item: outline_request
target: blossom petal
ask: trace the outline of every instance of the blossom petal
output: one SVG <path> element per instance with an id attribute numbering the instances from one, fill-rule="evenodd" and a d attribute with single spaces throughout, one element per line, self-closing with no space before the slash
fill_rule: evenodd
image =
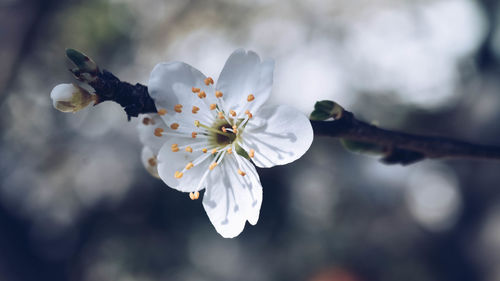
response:
<path id="1" fill-rule="evenodd" d="M 200 188 L 198 188 L 200 182 L 210 163 L 211 155 L 198 151 L 188 152 L 182 148 L 177 152 L 173 152 L 171 148 L 172 144 L 178 144 L 180 148 L 187 143 L 188 138 L 169 137 L 160 150 L 158 156 L 158 172 L 161 179 L 170 187 L 183 192 L 193 192 L 202 189 L 204 185 Z M 176 172 L 182 172 L 188 163 L 193 162 L 200 157 L 208 157 L 205 161 L 200 164 L 195 166 L 184 172 L 182 178 L 177 178 L 174 176 Z M 204 143 L 201 141 L 191 141 L 190 144 L 194 147 Z"/>
<path id="2" fill-rule="evenodd" d="M 216 167 L 210 174 L 208 178 L 207 188 L 203 198 L 203 206 L 210 220 L 219 234 L 226 238 L 232 238 L 240 234 L 243 230 L 247 220 L 253 225 L 257 223 L 262 201 L 262 187 L 257 173 L 253 165 L 247 160 L 240 157 L 244 164 L 246 175 L 242 176 L 237 173 L 238 165 L 235 157 L 239 157 L 234 155 L 226 155 L 220 167 Z"/>
<path id="3" fill-rule="evenodd" d="M 206 76 L 202 74 L 199 70 L 185 63 L 179 62 L 171 62 L 167 63 L 161 63 L 155 66 L 150 76 L 148 87 L 148 91 L 150 95 L 154 100 L 158 110 L 166 109 L 166 113 L 162 117 L 166 123 L 170 124 L 176 120 L 185 120 L 183 121 L 190 124 L 195 120 L 206 121 L 205 116 L 193 114 L 191 112 L 191 107 L 196 106 L 208 113 L 207 104 L 215 103 L 216 99 L 214 95 L 209 93 L 214 93 L 213 85 L 205 85 L 204 80 Z M 205 99 L 200 99 L 197 94 L 192 91 L 193 87 L 205 91 L 207 95 Z M 176 105 L 182 105 L 182 111 L 179 113 L 174 110 Z"/>
<path id="4" fill-rule="evenodd" d="M 159 137 L 154 135 L 155 129 L 160 128 L 164 130 L 167 129 L 165 124 L 161 117 L 157 114 L 142 114 L 140 118 L 137 128 L 139 133 L 139 138 L 142 144 L 150 148 L 155 155 L 158 154 L 161 147 L 165 141 L 165 139 Z"/>
<path id="5" fill-rule="evenodd" d="M 280 105 L 282 106 L 264 106 L 250 121 L 242 134 L 243 141 L 242 146 L 247 152 L 251 149 L 255 149 L 255 155 L 252 161 L 259 167 L 269 167 L 286 164 L 294 161 L 301 157 L 309 148 L 313 139 L 313 132 L 311 124 L 308 118 L 298 110 L 288 106 Z"/>
<path id="6" fill-rule="evenodd" d="M 222 92 L 224 100 L 226 106 L 226 110 L 233 110 L 237 111 L 247 109 L 251 111 L 255 111 L 268 100 L 271 90 L 273 81 L 274 61 L 270 60 L 266 60 L 262 62 L 257 54 L 251 51 L 246 51 L 242 49 L 238 49 L 228 58 L 217 82 L 216 89 Z M 243 106 L 248 103 L 247 98 L 251 93 L 255 98 L 247 107 Z"/>

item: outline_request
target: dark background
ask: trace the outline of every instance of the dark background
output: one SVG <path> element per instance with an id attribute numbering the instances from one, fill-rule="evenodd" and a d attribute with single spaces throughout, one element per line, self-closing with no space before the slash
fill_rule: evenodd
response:
<path id="1" fill-rule="evenodd" d="M 156 63 L 167 60 L 184 60 L 216 79 L 228 55 L 240 46 L 276 60 L 275 81 L 272 102 L 294 105 L 308 115 L 317 99 L 333 99 L 361 118 L 387 128 L 422 134 L 442 135 L 485 144 L 500 144 L 500 83 L 499 76 L 500 39 L 499 4 L 495 1 L 442 0 L 414 1 L 378 0 L 246 1 L 212 0 L 204 1 L 118 0 L 60 1 L 0 0 L 0 281 L 31 280 L 142 280 L 309 280 L 313 281 L 402 280 L 500 280 L 500 163 L 463 160 L 427 160 L 407 167 L 382 165 L 373 157 L 348 153 L 336 139 L 316 138 L 307 155 L 290 165 L 259 170 L 264 190 L 264 199 L 259 222 L 234 239 L 222 239 L 209 222 L 199 200 L 193 201 L 150 176 L 142 167 L 135 120 L 129 123 L 118 105 L 107 103 L 73 114 L 63 114 L 52 108 L 49 93 L 56 84 L 72 82 L 63 50 L 68 47 L 81 50 L 125 81 L 147 83 L 149 73 Z"/>

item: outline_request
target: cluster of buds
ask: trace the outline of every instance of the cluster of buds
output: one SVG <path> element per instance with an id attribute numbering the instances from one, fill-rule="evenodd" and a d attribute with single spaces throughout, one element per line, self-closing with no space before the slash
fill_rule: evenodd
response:
<path id="1" fill-rule="evenodd" d="M 54 87 L 50 95 L 54 106 L 58 110 L 64 112 L 77 112 L 92 104 L 93 105 L 97 103 L 97 97 L 98 96 L 75 84 L 72 83 L 68 84 L 60 84 Z M 73 62 L 76 67 L 70 70 L 76 79 L 86 84 L 90 84 L 96 80 L 99 73 L 99 69 L 96 63 L 87 56 L 80 52 L 73 49 L 67 49 L 66 52 L 67 57 Z"/>

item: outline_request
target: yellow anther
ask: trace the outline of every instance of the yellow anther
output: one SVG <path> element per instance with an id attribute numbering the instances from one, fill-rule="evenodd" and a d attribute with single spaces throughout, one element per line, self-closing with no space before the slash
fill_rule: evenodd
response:
<path id="1" fill-rule="evenodd" d="M 253 158 L 255 154 L 255 150 L 254 149 L 250 149 L 249 154 L 250 157 Z"/>
<path id="2" fill-rule="evenodd" d="M 181 113 L 182 111 L 182 107 L 184 107 L 180 104 L 178 104 L 174 106 L 174 110 L 178 113 Z"/>
<path id="3" fill-rule="evenodd" d="M 185 149 L 187 153 L 188 152 L 192 153 L 193 151 L 193 149 L 189 146 L 188 145 Z"/>
<path id="4" fill-rule="evenodd" d="M 217 166 L 217 162 L 212 162 L 214 163 L 210 164 L 209 169 L 212 170 Z"/>
<path id="5" fill-rule="evenodd" d="M 249 102 L 253 101 L 255 98 L 253 94 L 249 94 L 251 95 L 248 95 L 247 100 Z"/>
<path id="6" fill-rule="evenodd" d="M 246 109 L 245 114 L 247 114 L 249 119 L 250 119 L 254 116 L 252 114 L 248 109 L 247 111 Z"/>
<path id="7" fill-rule="evenodd" d="M 222 112 L 218 112 L 218 118 L 221 119 L 225 119 L 225 118 Z"/>
<path id="8" fill-rule="evenodd" d="M 156 158 L 154 157 L 148 159 L 148 164 L 151 166 L 156 166 L 157 164 Z"/>
<path id="9" fill-rule="evenodd" d="M 145 125 L 149 125 L 151 123 L 152 119 L 147 117 L 145 117 L 144 119 L 143 117 L 142 123 Z"/>
<path id="10" fill-rule="evenodd" d="M 211 154 L 213 154 L 213 155 L 217 153 L 217 150 L 216 149 L 212 149 Z"/>
<path id="11" fill-rule="evenodd" d="M 206 98 L 206 94 L 205 91 L 202 91 L 198 93 L 198 97 L 201 99 Z"/>
<path id="12" fill-rule="evenodd" d="M 234 118 L 236 116 L 236 112 L 234 110 L 230 110 L 229 112 Z"/>
<path id="13" fill-rule="evenodd" d="M 192 132 L 191 136 L 193 137 L 191 138 L 196 138 L 197 134 L 197 132 Z"/>
<path id="14" fill-rule="evenodd" d="M 158 137 L 161 137 L 162 136 L 162 132 L 165 130 L 162 128 L 156 128 L 154 131 L 154 135 Z"/>
<path id="15" fill-rule="evenodd" d="M 192 113 L 195 114 L 200 110 L 200 108 L 196 106 L 193 106 L 192 109 Z"/>
<path id="16" fill-rule="evenodd" d="M 237 171 L 239 175 L 244 176 L 246 175 L 246 173 L 239 169 L 237 170 L 239 171 Z"/>
<path id="17" fill-rule="evenodd" d="M 227 149 L 227 153 L 230 154 L 234 153 L 233 152 L 231 147 Z"/>
<path id="18" fill-rule="evenodd" d="M 227 131 L 228 130 L 224 127 L 222 127 L 221 129 L 225 134 Z"/>
<path id="19" fill-rule="evenodd" d="M 216 109 L 216 104 L 210 104 L 210 110 L 212 110 Z"/>
<path id="20" fill-rule="evenodd" d="M 205 79 L 204 80 L 205 85 L 207 85 L 207 86 L 214 83 L 214 80 L 210 77 L 208 77 Z"/>
<path id="21" fill-rule="evenodd" d="M 172 152 L 178 152 L 179 151 L 178 144 L 172 144 L 171 147 Z"/>
<path id="22" fill-rule="evenodd" d="M 235 125 L 232 126 L 233 132 L 235 134 L 237 134 L 238 130 L 237 131 L 237 126 Z"/>
<path id="23" fill-rule="evenodd" d="M 195 120 L 194 123 L 196 127 L 199 127 L 200 126 L 200 122 L 197 120 Z"/>
<path id="24" fill-rule="evenodd" d="M 221 98 L 223 95 L 224 94 L 220 91 L 216 91 L 215 94 L 215 95 L 217 98 Z"/>
<path id="25" fill-rule="evenodd" d="M 178 129 L 179 125 L 178 123 L 172 123 L 170 126 L 170 128 L 174 130 Z"/>
<path id="26" fill-rule="evenodd" d="M 192 87 L 192 91 L 193 93 L 197 93 L 200 92 L 200 88 Z"/>
<path id="27" fill-rule="evenodd" d="M 159 109 L 158 112 L 158 114 L 162 116 L 166 114 L 167 114 L 167 110 L 162 108 L 163 109 Z"/>
<path id="28" fill-rule="evenodd" d="M 197 190 L 196 192 L 192 193 L 194 192 L 190 192 L 189 195 L 190 199 L 193 200 L 197 200 L 199 197 L 199 193 Z"/>
<path id="29" fill-rule="evenodd" d="M 174 177 L 178 179 L 182 178 L 183 174 L 182 172 L 176 171 L 174 175 Z"/>
<path id="30" fill-rule="evenodd" d="M 205 148 L 203 148 L 202 151 L 203 153 L 207 153 L 207 149 Z"/>
<path id="31" fill-rule="evenodd" d="M 186 170 L 188 170 L 192 168 L 193 166 L 194 168 L 194 164 L 191 162 L 189 162 L 185 167 Z"/>

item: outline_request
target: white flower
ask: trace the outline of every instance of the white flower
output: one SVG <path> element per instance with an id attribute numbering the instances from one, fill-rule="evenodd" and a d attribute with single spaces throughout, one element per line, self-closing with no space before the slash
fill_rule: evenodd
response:
<path id="1" fill-rule="evenodd" d="M 90 93 L 86 90 L 74 84 L 60 84 L 55 86 L 51 92 L 50 96 L 52 100 L 54 108 L 58 109 L 59 111 L 66 112 L 76 112 L 86 107 L 96 100 L 96 96 Z"/>
<path id="2" fill-rule="evenodd" d="M 270 60 L 261 61 L 256 53 L 238 49 L 228 59 L 215 86 L 212 78 L 204 76 L 201 72 L 189 65 L 181 62 L 162 63 L 155 66 L 149 80 L 148 90 L 155 103 L 163 122 L 158 122 L 153 115 L 148 116 L 146 123 L 142 120 L 140 127 L 142 141 L 151 149 L 151 155 L 157 155 L 158 174 L 168 186 L 184 192 L 190 192 L 191 199 L 197 199 L 201 190 L 206 189 L 203 198 L 203 205 L 211 222 L 219 233 L 226 238 L 237 236 L 242 231 L 247 220 L 253 225 L 257 223 L 262 199 L 262 187 L 256 170 L 252 162 L 259 167 L 270 167 L 289 163 L 301 157 L 310 147 L 313 137 L 312 127 L 307 117 L 295 109 L 287 106 L 266 106 L 272 87 L 274 62 Z"/>

